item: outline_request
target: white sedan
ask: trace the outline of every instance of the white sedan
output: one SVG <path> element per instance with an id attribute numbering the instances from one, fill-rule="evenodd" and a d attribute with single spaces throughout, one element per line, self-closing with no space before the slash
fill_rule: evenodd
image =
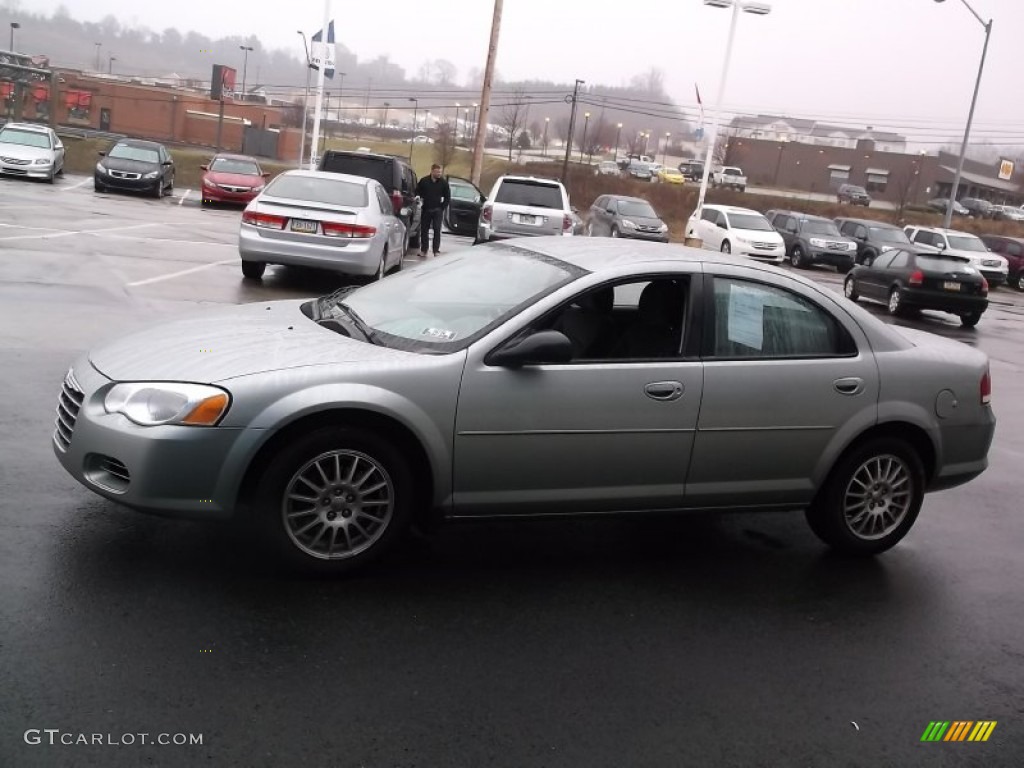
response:
<path id="1" fill-rule="evenodd" d="M 7 123 L 0 131 L 0 174 L 40 178 L 53 182 L 56 175 L 63 173 L 65 153 L 64 146 L 55 132 L 48 127 L 27 123 Z"/>

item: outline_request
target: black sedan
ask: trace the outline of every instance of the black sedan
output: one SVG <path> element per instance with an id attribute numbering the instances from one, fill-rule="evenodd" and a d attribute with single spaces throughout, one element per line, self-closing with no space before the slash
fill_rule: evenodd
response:
<path id="1" fill-rule="evenodd" d="M 175 170 L 173 161 L 167 149 L 161 144 L 150 141 L 125 139 L 118 141 L 108 152 L 99 152 L 100 158 L 94 170 L 94 189 L 98 192 L 115 189 L 148 193 L 158 198 L 173 190 Z"/>
<path id="2" fill-rule="evenodd" d="M 869 265 L 857 265 L 844 280 L 844 295 L 855 302 L 861 297 L 886 304 L 891 315 L 903 315 L 913 310 L 929 309 L 948 312 L 959 316 L 964 327 L 972 327 L 977 324 L 988 305 L 988 282 L 965 258 L 948 254 L 925 254 L 903 249 L 896 249 L 882 254 Z"/>

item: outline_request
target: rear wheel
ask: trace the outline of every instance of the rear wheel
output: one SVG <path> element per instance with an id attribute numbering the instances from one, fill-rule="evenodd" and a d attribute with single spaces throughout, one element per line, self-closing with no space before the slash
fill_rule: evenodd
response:
<path id="1" fill-rule="evenodd" d="M 1022 271 L 1016 278 L 1014 283 L 1018 291 L 1024 291 L 1024 271 Z"/>
<path id="2" fill-rule="evenodd" d="M 378 269 L 372 280 L 377 281 L 381 280 L 385 277 L 387 269 L 386 266 L 388 252 L 386 246 L 382 253 L 378 267 Z"/>
<path id="3" fill-rule="evenodd" d="M 253 261 L 242 261 L 242 268 L 243 276 L 248 279 L 258 280 L 262 278 L 266 268 L 266 263 Z"/>
<path id="4" fill-rule="evenodd" d="M 923 464 L 914 449 L 902 440 L 894 438 L 876 438 L 855 447 L 840 459 L 806 514 L 807 520 L 814 533 L 827 544 L 838 551 L 855 555 L 874 555 L 889 549 L 903 538 L 917 518 L 924 497 L 925 475 Z"/>
<path id="5" fill-rule="evenodd" d="M 281 451 L 271 462 L 261 478 L 256 493 L 259 521 L 270 543 L 287 563 L 303 570 L 324 573 L 342 573 L 368 564 L 389 549 L 409 526 L 415 504 L 413 475 L 406 457 L 384 438 L 370 431 L 349 427 L 324 427 L 302 437 Z"/>
<path id="6" fill-rule="evenodd" d="M 855 281 L 852 276 L 848 276 L 844 282 L 844 293 L 845 297 L 855 302 L 859 299 L 859 294 L 856 289 Z"/>
<path id="7" fill-rule="evenodd" d="M 905 314 L 905 305 L 904 307 L 902 292 L 899 286 L 894 286 L 890 291 L 888 303 L 888 310 L 890 315 L 897 316 Z"/>
<path id="8" fill-rule="evenodd" d="M 972 313 L 967 313 L 960 316 L 962 326 L 968 328 L 972 328 L 976 326 L 981 319 L 982 313 L 980 312 L 970 312 Z"/>

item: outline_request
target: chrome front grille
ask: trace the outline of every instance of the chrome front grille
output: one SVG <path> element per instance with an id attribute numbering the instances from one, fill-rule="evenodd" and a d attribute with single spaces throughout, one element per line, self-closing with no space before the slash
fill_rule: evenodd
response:
<path id="1" fill-rule="evenodd" d="M 55 423 L 54 441 L 62 451 L 66 451 L 70 444 L 75 424 L 84 398 L 84 394 L 74 377 L 73 371 L 69 370 L 63 381 L 56 410 L 57 416 Z"/>
<path id="2" fill-rule="evenodd" d="M 243 186 L 239 186 L 227 185 L 219 184 L 218 186 L 222 189 L 229 192 L 236 193 L 245 193 L 250 191 L 250 187 Z"/>
<path id="3" fill-rule="evenodd" d="M 131 180 L 137 180 L 141 178 L 141 173 L 119 171 L 117 170 L 108 171 L 112 177 Z"/>
<path id="4" fill-rule="evenodd" d="M 848 250 L 846 243 L 840 242 L 828 241 L 826 246 L 830 249 L 835 250 Z"/>
<path id="5" fill-rule="evenodd" d="M 8 164 L 22 166 L 29 165 L 31 161 L 29 160 L 13 158 L 4 157 L 0 157 L 0 160 Z"/>
<path id="6" fill-rule="evenodd" d="M 778 246 L 774 243 L 754 242 L 752 244 L 754 248 L 765 250 L 770 250 L 774 249 Z"/>

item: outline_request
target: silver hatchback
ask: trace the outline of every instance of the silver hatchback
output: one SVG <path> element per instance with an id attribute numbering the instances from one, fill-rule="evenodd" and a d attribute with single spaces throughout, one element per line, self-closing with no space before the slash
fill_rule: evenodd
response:
<path id="1" fill-rule="evenodd" d="M 396 217 L 392 200 L 379 182 L 364 177 L 326 172 L 294 170 L 278 175 L 244 210 L 239 233 L 239 249 L 244 277 L 252 279 L 261 279 L 268 264 L 273 264 L 326 269 L 352 275 L 382 278 L 389 270 L 401 268 L 404 251 L 406 229 L 400 218 Z"/>
<path id="2" fill-rule="evenodd" d="M 135 509 L 179 517 L 230 518 L 261 529 L 277 553 L 301 567 L 341 572 L 385 553 L 410 525 L 452 518 L 710 510 L 804 510 L 813 532 L 834 548 L 863 556 L 895 546 L 918 517 L 925 493 L 965 483 L 984 471 L 995 425 L 987 356 L 959 342 L 890 326 L 828 289 L 776 268 L 692 248 L 612 239 L 556 237 L 470 248 L 367 286 L 306 301 L 259 302 L 173 322 L 108 343 L 75 361 L 61 386 L 53 444 L 62 467 L 91 491 Z"/>

